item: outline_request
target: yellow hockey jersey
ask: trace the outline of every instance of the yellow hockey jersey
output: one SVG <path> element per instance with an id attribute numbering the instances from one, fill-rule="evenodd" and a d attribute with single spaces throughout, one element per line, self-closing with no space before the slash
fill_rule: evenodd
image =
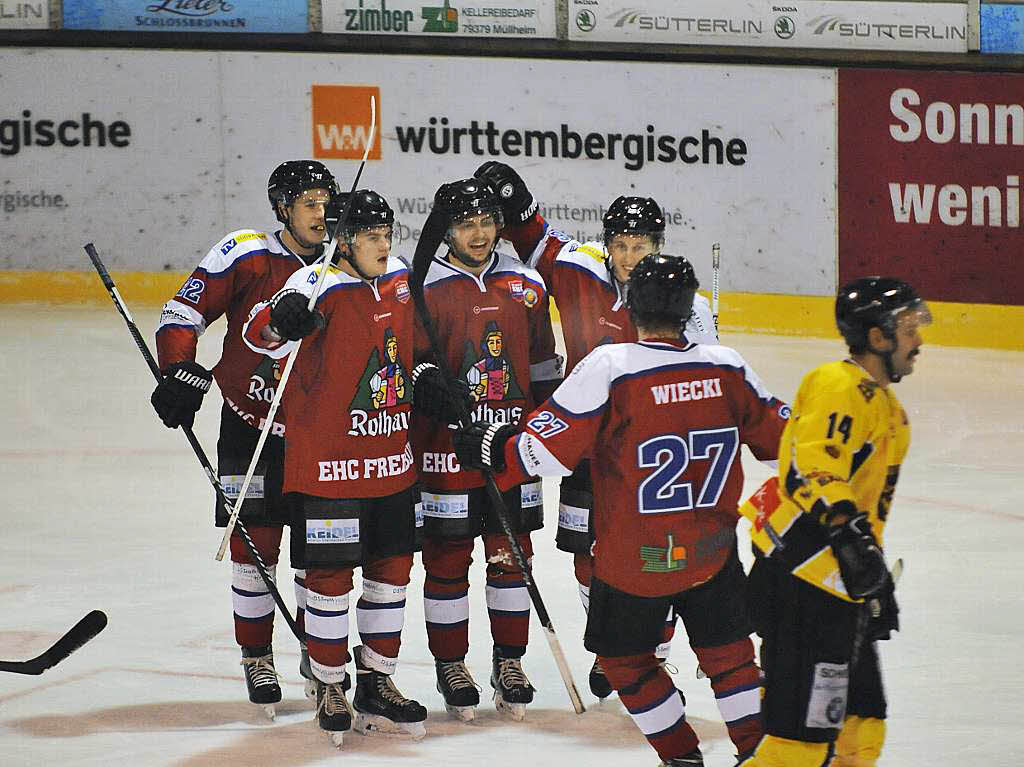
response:
<path id="1" fill-rule="evenodd" d="M 782 549 L 779 553 L 795 575 L 842 599 L 853 601 L 846 592 L 820 516 L 835 502 L 849 499 L 859 511 L 867 513 L 878 542 L 884 547 L 884 531 L 900 467 L 909 446 L 910 430 L 906 413 L 889 387 L 882 387 L 852 359 L 823 365 L 805 376 L 793 405 L 792 415 L 781 438 L 779 454 L 779 475 L 766 482 L 743 506 L 740 512 L 752 522 L 751 536 L 755 546 L 766 555 L 774 553 L 781 539 Z"/>

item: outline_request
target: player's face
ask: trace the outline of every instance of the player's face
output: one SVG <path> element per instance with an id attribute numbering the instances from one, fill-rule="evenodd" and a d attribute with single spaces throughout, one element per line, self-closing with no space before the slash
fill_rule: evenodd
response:
<path id="1" fill-rule="evenodd" d="M 453 224 L 450 228 L 450 249 L 455 258 L 471 270 L 480 269 L 488 263 L 497 240 L 498 232 L 498 222 L 496 216 L 490 213 L 478 213 Z"/>
<path id="2" fill-rule="evenodd" d="M 288 217 L 291 231 L 300 245 L 306 248 L 314 247 L 323 241 L 326 233 L 325 218 L 325 209 L 330 197 L 328 190 L 324 189 L 314 189 L 303 192 L 288 208 Z"/>
<path id="3" fill-rule="evenodd" d="M 649 235 L 635 234 L 616 234 L 611 237 L 606 246 L 611 264 L 614 277 L 621 284 L 625 284 L 632 270 L 641 259 L 652 253 L 657 253 L 659 249 L 653 237 Z"/>
<path id="4" fill-rule="evenodd" d="M 381 276 L 386 272 L 388 259 L 390 255 L 392 239 L 392 228 L 388 226 L 380 226 L 356 232 L 349 246 L 353 255 L 353 259 L 363 274 L 370 278 Z"/>
<path id="5" fill-rule="evenodd" d="M 894 373 L 899 376 L 905 376 L 913 372 L 914 363 L 923 341 L 920 331 L 921 326 L 928 323 L 930 318 L 926 310 L 923 312 L 917 309 L 903 311 L 897 318 L 895 333 L 895 346 L 892 356 L 892 364 Z"/>

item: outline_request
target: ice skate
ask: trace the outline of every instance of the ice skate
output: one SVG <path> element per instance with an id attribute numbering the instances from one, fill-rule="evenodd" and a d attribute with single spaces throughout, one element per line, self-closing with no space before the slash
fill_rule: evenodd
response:
<path id="1" fill-rule="evenodd" d="M 591 692 L 601 700 L 611 695 L 613 689 L 597 657 L 595 659 L 589 674 L 589 684 Z"/>
<path id="2" fill-rule="evenodd" d="M 353 711 L 347 699 L 342 683 L 325 683 L 316 679 L 317 707 L 317 722 L 322 731 L 327 733 L 334 745 L 338 748 L 342 748 L 344 733 L 352 728 Z"/>
<path id="3" fill-rule="evenodd" d="M 356 687 L 353 703 L 355 714 L 354 729 L 365 735 L 375 734 L 405 736 L 418 741 L 425 736 L 424 722 L 427 716 L 426 709 L 416 701 L 406 698 L 394 685 L 391 676 L 363 666 L 360 660 L 359 647 L 355 653 L 357 669 Z"/>
<path id="4" fill-rule="evenodd" d="M 264 713 L 272 722 L 275 718 L 276 712 L 274 704 L 281 701 L 282 695 L 274 665 L 272 649 L 270 645 L 258 648 L 242 647 L 242 664 L 250 702 L 262 707 Z"/>
<path id="5" fill-rule="evenodd" d="M 300 644 L 300 660 L 299 671 L 300 675 L 304 680 L 304 693 L 307 698 L 314 701 L 316 700 L 316 681 L 312 673 L 310 663 L 308 649 L 305 643 Z"/>
<path id="6" fill-rule="evenodd" d="M 661 762 L 659 767 L 704 767 L 703 757 L 698 747 L 684 756 L 671 758 Z"/>
<path id="7" fill-rule="evenodd" d="M 454 717 L 466 722 L 472 721 L 475 717 L 475 709 L 479 702 L 479 687 L 473 679 L 464 662 L 465 661 L 435 661 L 437 680 L 437 689 L 444 696 L 446 710 Z"/>
<path id="8" fill-rule="evenodd" d="M 531 685 L 522 668 L 521 658 L 506 658 L 501 656 L 496 647 L 493 656 L 493 664 L 491 684 L 495 691 L 494 696 L 495 706 L 499 713 L 508 714 L 514 721 L 522 721 L 525 717 L 526 705 L 532 701 L 535 688 Z"/>

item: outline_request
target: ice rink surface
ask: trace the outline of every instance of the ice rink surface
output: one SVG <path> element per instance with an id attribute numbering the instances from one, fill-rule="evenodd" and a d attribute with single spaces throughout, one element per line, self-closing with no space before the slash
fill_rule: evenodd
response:
<path id="1" fill-rule="evenodd" d="M 396 684 L 428 707 L 427 738 L 418 743 L 350 735 L 340 752 L 313 725 L 313 705 L 303 697 L 296 644 L 283 620 L 277 620 L 275 652 L 285 697 L 272 724 L 247 701 L 232 630 L 229 563 L 213 561 L 221 534 L 212 527 L 211 490 L 182 435 L 160 425 L 147 402 L 154 382 L 112 304 L 80 309 L 0 306 L 4 438 L 0 450 L 4 497 L 0 511 L 0 659 L 21 661 L 40 653 L 92 608 L 108 614 L 108 628 L 67 660 L 38 678 L 0 672 L 0 765 L 286 767 L 326 764 L 467 767 L 653 767 L 658 760 L 615 697 L 598 705 L 585 682 L 592 657 L 582 647 L 583 617 L 569 556 L 553 549 L 556 486 L 546 484 L 548 527 L 535 535 L 535 574 L 589 711 L 575 716 L 535 620 L 524 666 L 539 692 L 523 723 L 501 720 L 489 700 L 490 641 L 484 603 L 480 546 L 471 576 L 471 670 L 485 689 L 475 724 L 455 723 L 444 712 L 425 639 L 418 559 L 411 588 Z M 927 346 L 927 333 L 916 371 L 896 388 L 911 420 L 914 441 L 900 477 L 887 534 L 887 556 L 906 561 L 899 589 L 902 631 L 880 647 L 890 706 L 889 738 L 880 763 L 883 767 L 1019 765 L 1024 754 L 1024 669 L 1020 648 L 1024 626 L 1024 470 L 1024 354 Z M 839 342 L 725 334 L 722 341 L 740 350 L 776 396 L 791 401 L 804 372 L 845 352 Z M 732 751 L 707 681 L 695 678 L 696 661 L 679 633 L 671 657 L 709 767 L 733 765 Z M 212 391 L 197 423 L 197 433 L 210 456 L 214 454 L 220 397 Z M 219 354 L 220 321 L 201 342 L 200 361 L 210 365 Z M 150 346 L 158 309 L 134 306 L 137 321 Z M 769 471 L 746 455 L 747 496 Z M 285 599 L 294 604 L 287 561 L 277 569 Z"/>

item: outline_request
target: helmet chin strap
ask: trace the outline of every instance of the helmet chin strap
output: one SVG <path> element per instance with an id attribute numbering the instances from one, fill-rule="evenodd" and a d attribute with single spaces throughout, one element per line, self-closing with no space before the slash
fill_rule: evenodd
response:
<path id="1" fill-rule="evenodd" d="M 346 242 L 347 250 L 342 250 L 340 245 L 337 251 L 338 257 L 345 260 L 357 274 L 362 279 L 367 282 L 371 282 L 376 278 L 369 275 L 362 270 L 357 263 L 354 257 L 352 242 Z"/>
<path id="2" fill-rule="evenodd" d="M 890 382 L 897 383 L 901 380 L 902 376 L 895 373 L 892 360 L 896 347 L 894 338 L 886 335 L 886 338 L 894 342 L 893 349 L 883 352 L 875 350 L 873 347 L 869 346 L 868 351 L 882 359 L 885 370 Z"/>

